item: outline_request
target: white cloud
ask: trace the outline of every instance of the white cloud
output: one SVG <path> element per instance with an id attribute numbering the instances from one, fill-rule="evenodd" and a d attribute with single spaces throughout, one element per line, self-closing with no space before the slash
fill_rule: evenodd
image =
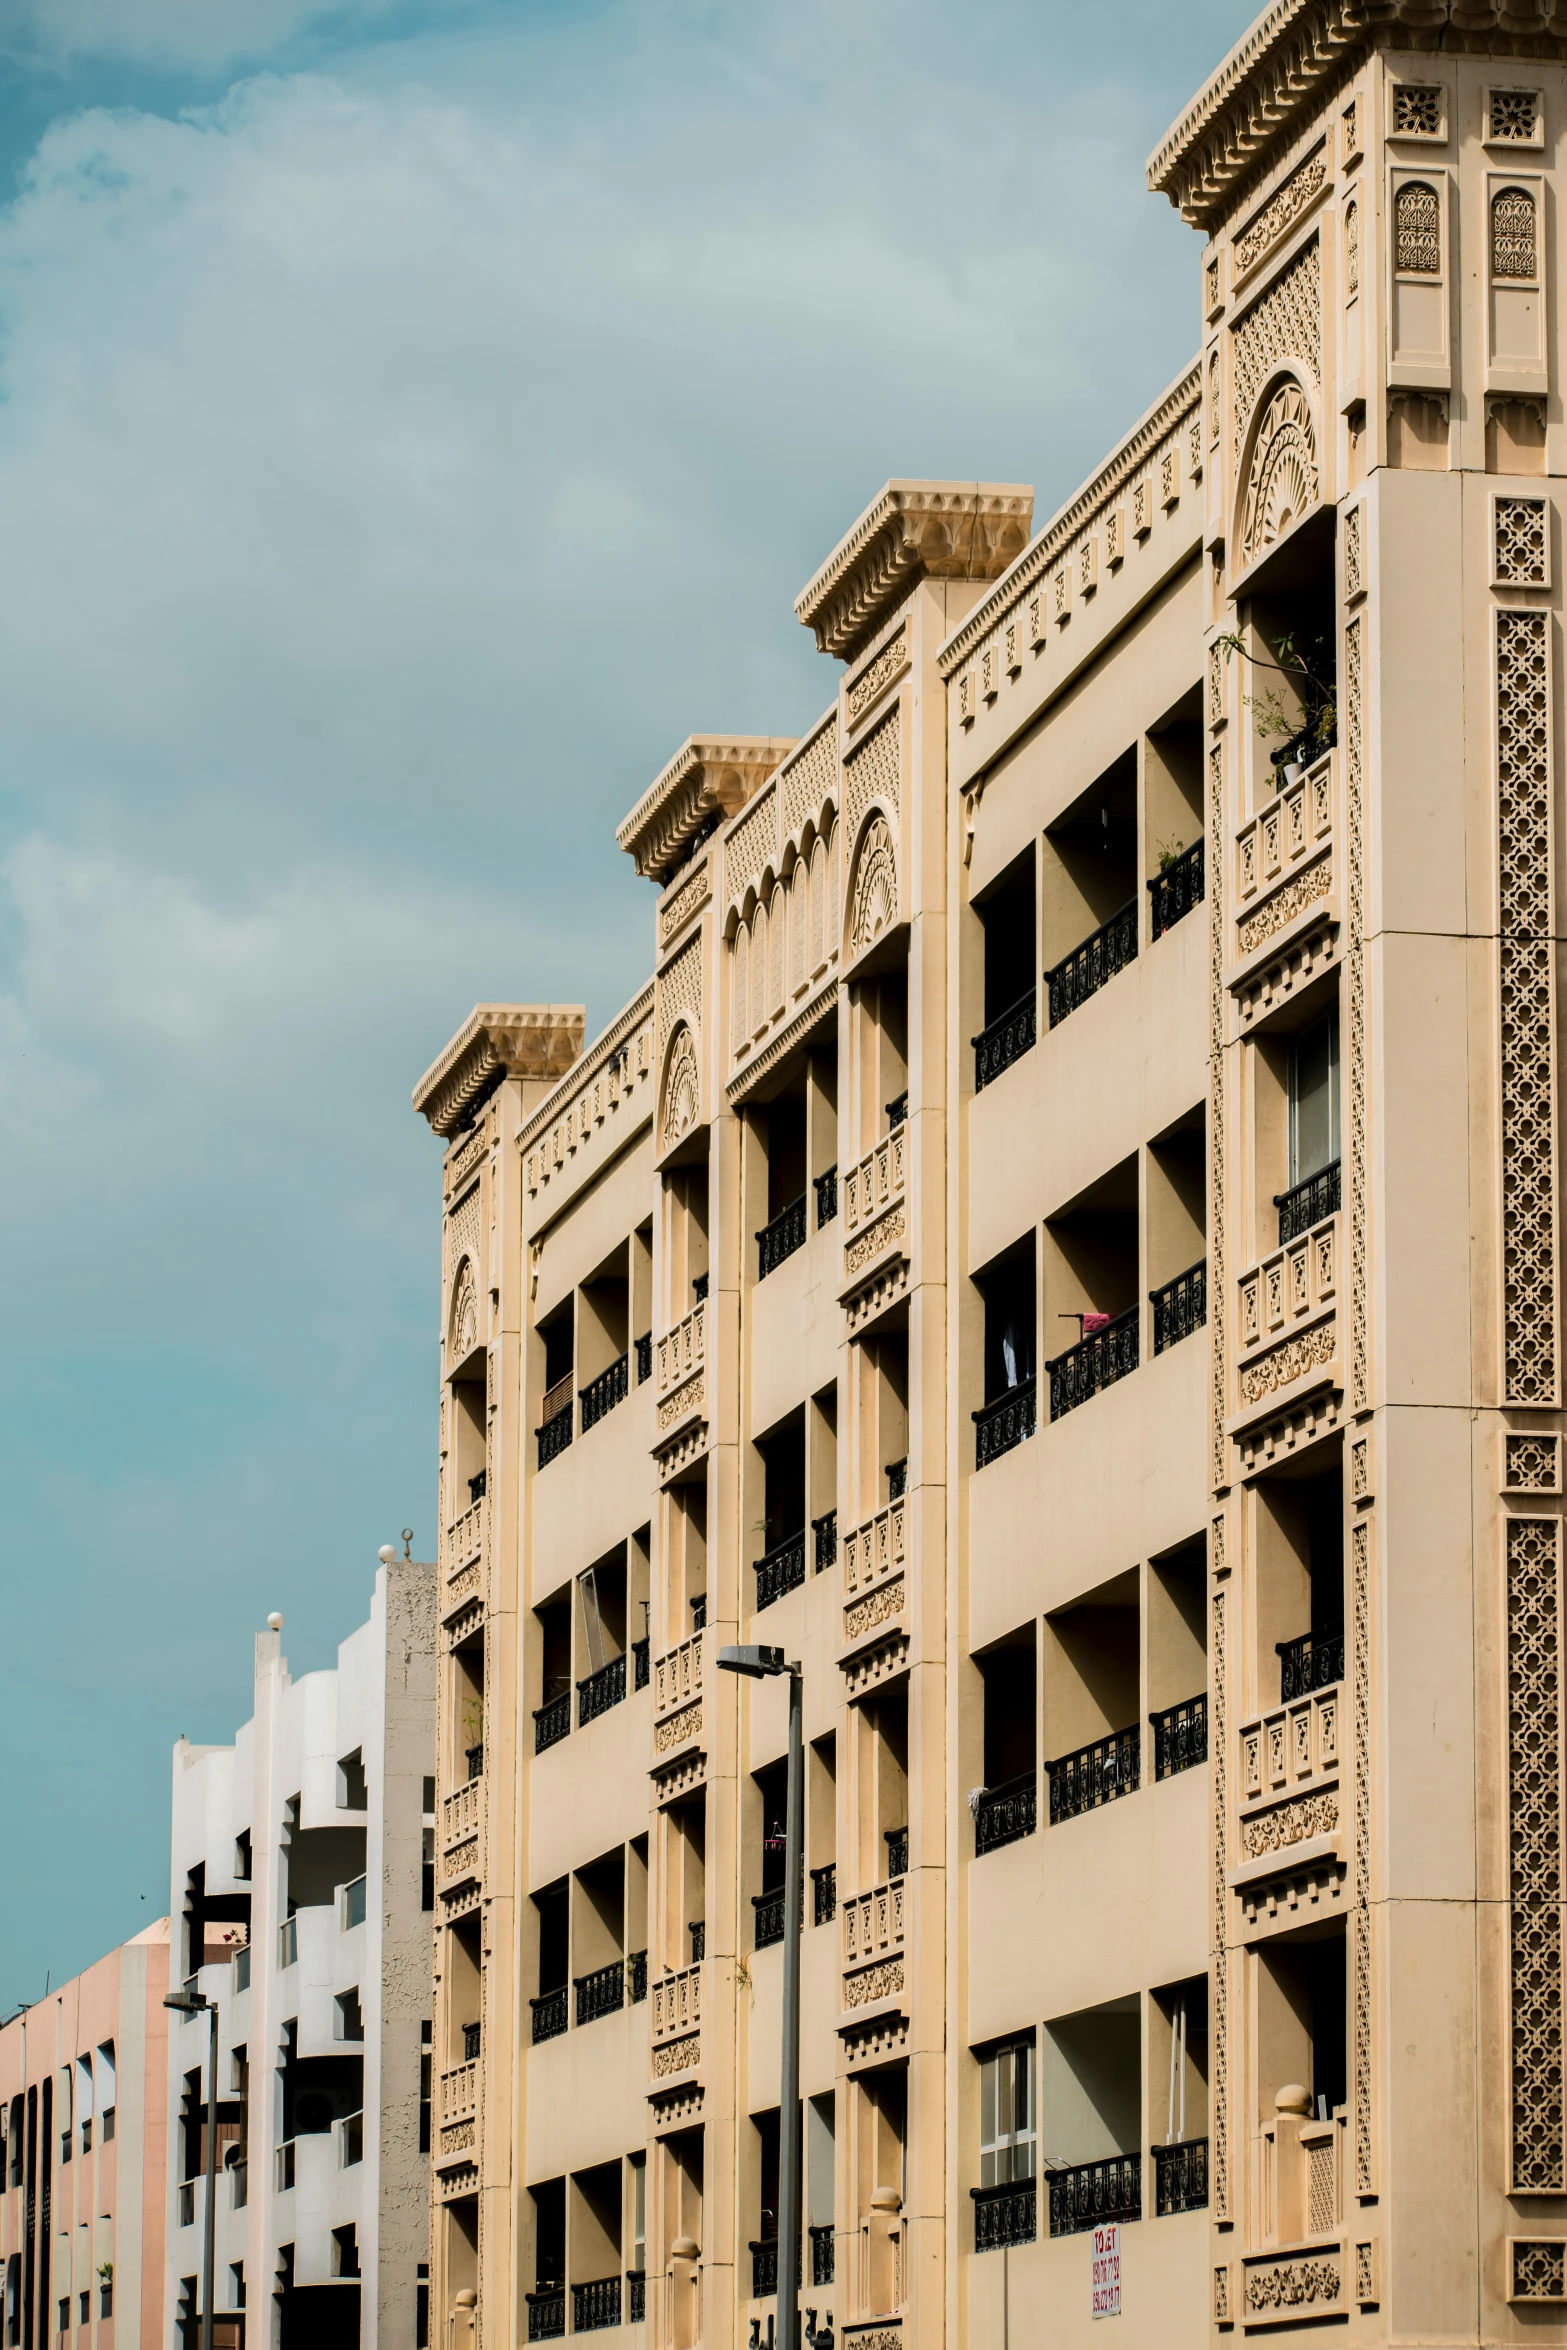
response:
<path id="1" fill-rule="evenodd" d="M 88 55 L 129 59 L 153 66 L 211 70 L 249 59 L 266 58 L 329 12 L 319 0 L 30 0 L 21 0 L 10 38 L 41 63 L 57 64 Z M 368 26 L 392 0 L 359 0 L 355 6 L 330 12 L 340 23 L 345 17 Z"/>

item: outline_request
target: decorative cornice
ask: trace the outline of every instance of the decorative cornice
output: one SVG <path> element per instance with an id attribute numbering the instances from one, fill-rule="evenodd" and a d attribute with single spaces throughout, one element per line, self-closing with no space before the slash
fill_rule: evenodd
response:
<path id="1" fill-rule="evenodd" d="M 469 1106 L 501 1076 L 553 1080 L 568 1072 L 581 1053 L 585 1028 L 584 1006 L 481 1004 L 413 1088 L 413 1107 L 446 1139 L 462 1129 Z"/>
<path id="2" fill-rule="evenodd" d="M 936 662 L 943 679 L 950 678 L 1008 605 L 1035 584 L 1049 570 L 1093 512 L 1116 495 L 1155 447 L 1201 399 L 1200 367 L 1195 361 L 1154 403 L 1101 468 L 1045 526 L 940 649 Z"/>
<path id="3" fill-rule="evenodd" d="M 690 844 L 704 828 L 735 815 L 794 747 L 793 738 L 733 737 L 689 738 L 617 829 L 617 842 L 634 860 L 639 874 L 667 884 L 683 862 Z"/>
<path id="4" fill-rule="evenodd" d="M 738 1104 L 752 1085 L 771 1071 L 810 1034 L 837 1010 L 838 982 L 835 975 L 808 1004 L 727 1082 L 726 1095 L 732 1104 Z"/>
<path id="5" fill-rule="evenodd" d="M 1028 540 L 1034 496 L 1030 485 L 893 480 L 887 483 L 795 601 L 796 616 L 815 633 L 818 648 L 850 662 L 922 577 L 992 580 L 1009 566 Z"/>

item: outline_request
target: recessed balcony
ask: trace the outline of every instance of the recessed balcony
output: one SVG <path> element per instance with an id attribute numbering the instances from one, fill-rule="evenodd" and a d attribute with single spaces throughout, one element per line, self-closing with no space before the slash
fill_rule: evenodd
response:
<path id="1" fill-rule="evenodd" d="M 1004 1784 L 981 1791 L 973 1800 L 976 1858 L 1035 1833 L 1037 1822 L 1037 1774 L 1032 1770 Z"/>
<path id="2" fill-rule="evenodd" d="M 1050 1782 L 1050 1822 L 1052 1826 L 1079 1816 L 1137 1790 L 1140 1777 L 1140 1734 L 1137 1725 L 1105 1736 L 1045 1766 Z"/>
<path id="3" fill-rule="evenodd" d="M 1037 2181 L 1030 2177 L 970 2190 L 974 2220 L 974 2251 L 978 2253 L 1035 2242 L 1037 2231 Z"/>
<path id="4" fill-rule="evenodd" d="M 1334 1685 L 1342 1679 L 1344 1659 L 1344 1633 L 1341 1626 L 1275 1644 L 1280 1661 L 1280 1702 L 1285 1705 Z"/>
<path id="5" fill-rule="evenodd" d="M 1201 836 L 1147 881 L 1150 903 L 1150 938 L 1156 941 L 1196 908 L 1205 896 L 1205 847 Z"/>
<path id="6" fill-rule="evenodd" d="M 806 1581 L 805 1553 L 806 1538 L 803 1530 L 792 1535 L 754 1562 L 756 1581 L 755 1610 L 760 1612 Z"/>
<path id="7" fill-rule="evenodd" d="M 578 1727 L 583 1727 L 624 1700 L 627 1694 L 626 1655 L 621 1655 L 611 1659 L 577 1684 L 578 1702 Z"/>
<path id="8" fill-rule="evenodd" d="M 1339 1212 L 1341 1205 L 1341 1161 L 1335 1159 L 1273 1197 L 1279 1213 L 1278 1243 L 1281 1248 L 1310 1232 L 1312 1228 Z"/>
<path id="9" fill-rule="evenodd" d="M 1138 1367 L 1140 1356 L 1139 1313 L 1135 1306 L 1109 1317 L 1085 1316 L 1085 1332 L 1078 1342 L 1047 1363 L 1051 1422 L 1076 1409 Z M 1087 1322 L 1098 1321 L 1098 1328 L 1087 1329 Z"/>
<path id="10" fill-rule="evenodd" d="M 569 1372 L 546 1391 L 541 1408 L 541 1422 L 536 1430 L 537 1466 L 540 1470 L 571 1445 L 573 1434 L 573 1374 Z"/>
<path id="11" fill-rule="evenodd" d="M 601 1373 L 579 1392 L 581 1427 L 584 1434 L 619 1403 L 628 1397 L 630 1389 L 630 1353 L 623 1353 Z"/>
<path id="12" fill-rule="evenodd" d="M 532 2022 L 531 2031 L 532 2042 L 536 2045 L 564 2034 L 568 2030 L 569 2000 L 567 1986 L 563 1986 L 530 2000 Z"/>
<path id="13" fill-rule="evenodd" d="M 1156 2146 L 1153 2150 L 1155 2178 L 1155 2216 L 1160 2217 L 1206 2208 L 1208 2201 L 1208 2139 L 1204 2137 L 1178 2143 Z"/>
<path id="14" fill-rule="evenodd" d="M 982 1469 L 1033 1435 L 1036 1428 L 1036 1381 L 1030 1376 L 1019 1381 L 972 1414 L 975 1427 L 976 1453 L 976 1470 Z"/>
<path id="15" fill-rule="evenodd" d="M 1207 1694 L 1202 1691 L 1193 1697 L 1149 1716 L 1153 1737 L 1154 1779 L 1162 1780 L 1206 1762 L 1208 1753 Z"/>
<path id="16" fill-rule="evenodd" d="M 816 1222 L 818 1229 L 835 1219 L 838 1213 L 838 1172 L 835 1164 L 813 1180 L 816 1203 Z"/>
<path id="17" fill-rule="evenodd" d="M 1152 1312 L 1153 1353 L 1156 1357 L 1204 1327 L 1206 1322 L 1206 1258 L 1149 1293 Z"/>
<path id="18" fill-rule="evenodd" d="M 577 2333 L 619 2327 L 622 2321 L 622 2278 L 616 2275 L 572 2286 L 572 2332 Z"/>
<path id="19" fill-rule="evenodd" d="M 542 1754 L 569 1734 L 571 1727 L 571 1695 L 569 1690 L 534 1711 L 535 1737 L 535 1754 Z"/>
<path id="20" fill-rule="evenodd" d="M 1141 2157 L 1137 2152 L 1057 2169 L 1047 2173 L 1051 2237 L 1086 2232 L 1106 2222 L 1135 2220 L 1141 2217 Z"/>
<path id="21" fill-rule="evenodd" d="M 626 2002 L 626 1961 L 617 1959 L 572 1981 L 575 1994 L 575 2020 L 578 2027 L 620 2010 Z"/>
<path id="22" fill-rule="evenodd" d="M 1031 987 L 1027 994 L 970 1040 L 975 1056 L 975 1092 L 982 1090 L 1034 1046 L 1037 1033 L 1037 991 Z"/>
<path id="23" fill-rule="evenodd" d="M 805 1246 L 807 1235 L 806 1194 L 802 1193 L 786 1205 L 772 1221 L 755 1233 L 758 1250 L 758 1281 L 765 1279 L 792 1255 Z"/>

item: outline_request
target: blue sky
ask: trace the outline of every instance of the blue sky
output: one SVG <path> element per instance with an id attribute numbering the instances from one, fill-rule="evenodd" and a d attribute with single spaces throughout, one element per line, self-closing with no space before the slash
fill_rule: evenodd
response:
<path id="1" fill-rule="evenodd" d="M 689 731 L 793 732 L 827 704 L 833 675 L 790 612 L 796 591 L 888 475 L 1030 480 L 1045 518 L 1196 348 L 1198 241 L 1141 182 L 1146 152 L 1251 16 L 1242 0 L 479 0 L 315 8 L 306 0 L 0 0 L 0 1448 L 6 1557 L 0 1764 L 7 1787 L 0 2013 L 163 1910 L 170 1742 L 227 1737 L 248 1709 L 252 1631 L 278 1607 L 295 1673 L 324 1662 L 365 1611 L 377 1547 L 407 1523 L 433 1555 L 438 1150 L 408 1109 L 411 1083 L 478 998 L 586 1000 L 591 1033 L 642 979 L 652 896 L 613 845 L 613 826 Z"/>

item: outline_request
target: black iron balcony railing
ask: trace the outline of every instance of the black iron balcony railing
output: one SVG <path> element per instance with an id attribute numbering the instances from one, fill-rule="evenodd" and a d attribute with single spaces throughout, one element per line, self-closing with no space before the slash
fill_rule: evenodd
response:
<path id="1" fill-rule="evenodd" d="M 816 1198 L 816 1222 L 818 1229 L 834 1220 L 838 1213 L 837 1165 L 834 1165 L 812 1180 Z"/>
<path id="2" fill-rule="evenodd" d="M 1157 1356 L 1206 1325 L 1206 1262 L 1205 1258 L 1149 1294 L 1152 1309 L 1153 1353 Z"/>
<path id="3" fill-rule="evenodd" d="M 810 2248 L 810 2278 L 813 2286 L 829 2285 L 835 2281 L 835 2230 L 831 2224 L 811 2225 L 807 2231 Z"/>
<path id="4" fill-rule="evenodd" d="M 1141 2218 L 1141 2156 L 1135 2153 L 1051 2171 L 1048 2178 L 1051 2237 L 1084 2232 L 1104 2222 Z"/>
<path id="5" fill-rule="evenodd" d="M 482 1742 L 466 1748 L 467 1775 L 469 1783 L 483 1776 L 484 1748 Z"/>
<path id="6" fill-rule="evenodd" d="M 1138 902 L 1134 897 L 1046 974 L 1050 1028 L 1058 1025 L 1138 955 Z"/>
<path id="7" fill-rule="evenodd" d="M 805 1536 L 803 1530 L 789 1537 L 755 1562 L 756 1586 L 755 1608 L 760 1612 L 805 1581 Z"/>
<path id="8" fill-rule="evenodd" d="M 1281 1664 L 1281 1703 L 1287 1703 L 1332 1685 L 1343 1678 L 1344 1638 L 1342 1626 L 1275 1645 Z"/>
<path id="9" fill-rule="evenodd" d="M 482 2022 L 474 2021 L 463 2026 L 463 2050 L 464 2062 L 472 2062 L 480 2056 L 482 2044 Z"/>
<path id="10" fill-rule="evenodd" d="M 1033 2242 L 1037 2233 L 1037 2180 L 1030 2178 L 970 2190 L 974 2211 L 974 2249 L 976 2253 Z"/>
<path id="11" fill-rule="evenodd" d="M 908 1113 L 909 1090 L 905 1089 L 902 1093 L 886 1104 L 885 1108 L 889 1123 L 889 1131 L 894 1130 L 906 1122 Z"/>
<path id="12" fill-rule="evenodd" d="M 709 1273 L 705 1272 L 693 1277 L 691 1286 L 694 1299 L 699 1302 L 707 1300 L 709 1290 Z"/>
<path id="13" fill-rule="evenodd" d="M 633 1687 L 638 1690 L 648 1686 L 650 1678 L 650 1637 L 646 1637 L 632 1643 L 632 1654 L 634 1662 Z"/>
<path id="14" fill-rule="evenodd" d="M 785 1207 L 774 1219 L 755 1234 L 758 1247 L 758 1280 L 764 1279 L 790 1256 L 804 1246 L 807 1236 L 806 1197 L 803 1193 Z"/>
<path id="15" fill-rule="evenodd" d="M 1075 1817 L 1134 1791 L 1139 1785 L 1140 1735 L 1137 1725 L 1109 1735 L 1045 1765 L 1050 1781 L 1050 1821 L 1053 1825 Z"/>
<path id="16" fill-rule="evenodd" d="M 752 2268 L 751 2291 L 753 2299 L 774 2295 L 777 2289 L 778 2248 L 776 2239 L 763 2242 L 753 2241 L 749 2244 Z"/>
<path id="17" fill-rule="evenodd" d="M 1150 896 L 1150 937 L 1156 940 L 1192 911 L 1205 895 L 1204 841 L 1199 838 L 1147 881 Z"/>
<path id="18" fill-rule="evenodd" d="M 1279 1210 L 1279 1246 L 1285 1245 L 1338 1211 L 1341 1206 L 1341 1162 L 1335 1159 L 1274 1197 L 1274 1204 Z"/>
<path id="19" fill-rule="evenodd" d="M 752 1897 L 754 1916 L 754 1947 L 759 1950 L 782 1943 L 784 1936 L 784 1895 L 782 1887 Z"/>
<path id="20" fill-rule="evenodd" d="M 974 1803 L 976 1857 L 1033 1834 L 1037 1824 L 1037 1775 L 1031 1771 L 992 1789 L 983 1790 Z"/>
<path id="21" fill-rule="evenodd" d="M 705 1957 L 705 1920 L 690 1922 L 688 1928 L 691 1950 L 691 1960 L 693 1964 L 703 1961 Z"/>
<path id="22" fill-rule="evenodd" d="M 887 1848 L 887 1872 L 889 1881 L 907 1875 L 909 1863 L 909 1831 L 907 1825 L 882 1832 Z"/>
<path id="23" fill-rule="evenodd" d="M 981 1469 L 1034 1434 L 1036 1427 L 1036 1382 L 1030 1375 L 973 1413 L 976 1441 L 976 1469 Z"/>
<path id="24" fill-rule="evenodd" d="M 636 1383 L 640 1385 L 651 1379 L 653 1367 L 653 1337 L 651 1331 L 635 1338 L 634 1345 Z"/>
<path id="25" fill-rule="evenodd" d="M 564 2034 L 568 2028 L 569 2005 L 567 1987 L 562 1987 L 530 2000 L 532 2019 L 532 2042 L 537 2044 Z"/>
<path id="26" fill-rule="evenodd" d="M 1289 766 L 1309 767 L 1336 746 L 1336 714 L 1330 710 L 1307 724 L 1270 753 L 1270 764 L 1281 773 Z"/>
<path id="27" fill-rule="evenodd" d="M 1139 1367 L 1139 1310 L 1132 1306 L 1085 1336 L 1046 1365 L 1050 1388 L 1050 1416 L 1052 1423 Z"/>
<path id="28" fill-rule="evenodd" d="M 693 1597 L 690 1603 L 693 1633 L 705 1629 L 707 1618 L 707 1596 L 705 1592 Z"/>
<path id="29" fill-rule="evenodd" d="M 572 2286 L 572 2332 L 577 2333 L 619 2326 L 621 2322 L 622 2282 L 619 2274 Z"/>
<path id="30" fill-rule="evenodd" d="M 831 1922 L 836 1913 L 836 1864 L 830 1863 L 810 1871 L 813 1890 L 812 1912 L 814 1925 L 819 1926 Z"/>
<path id="31" fill-rule="evenodd" d="M 836 1509 L 832 1509 L 812 1521 L 812 1532 L 814 1539 L 814 1567 L 816 1572 L 822 1572 L 834 1565 L 837 1555 Z"/>
<path id="32" fill-rule="evenodd" d="M 578 1700 L 578 1727 L 582 1727 L 623 1700 L 626 1695 L 626 1658 L 624 1654 L 610 1660 L 577 1684 Z"/>
<path id="33" fill-rule="evenodd" d="M 540 1470 L 571 1445 L 573 1434 L 574 1415 L 569 1400 L 564 1407 L 549 1416 L 536 1431 L 537 1453 L 537 1465 Z"/>
<path id="34" fill-rule="evenodd" d="M 627 2003 L 633 2005 L 645 2001 L 647 1994 L 647 1951 L 629 1953 L 625 1961 L 627 1990 Z"/>
<path id="35" fill-rule="evenodd" d="M 1208 2202 L 1208 2139 L 1204 2137 L 1154 2148 L 1155 2190 L 1155 2216 L 1165 2216 L 1205 2208 Z"/>
<path id="36" fill-rule="evenodd" d="M 905 1497 L 907 1487 L 908 1459 L 904 1457 L 885 1466 L 889 1502 Z"/>
<path id="37" fill-rule="evenodd" d="M 569 1690 L 534 1712 L 535 1732 L 535 1754 L 542 1753 L 569 1734 L 571 1727 L 571 1695 Z"/>
<path id="38" fill-rule="evenodd" d="M 646 2285 L 645 2270 L 627 2270 L 626 2275 L 627 2297 L 627 2323 L 634 2324 L 645 2322 L 645 2307 Z"/>
<path id="39" fill-rule="evenodd" d="M 1149 1716 L 1153 1737 L 1154 1779 L 1162 1780 L 1205 1762 L 1208 1756 L 1206 1691 Z"/>
<path id="40" fill-rule="evenodd" d="M 485 1497 L 487 1490 L 487 1469 L 482 1469 L 473 1476 L 466 1480 L 470 1498 L 470 1505 L 476 1504 L 480 1499 Z"/>
<path id="41" fill-rule="evenodd" d="M 526 2294 L 528 2314 L 528 2338 L 530 2342 L 564 2337 L 566 2332 L 565 2311 L 566 2295 L 563 2287 Z"/>
<path id="42" fill-rule="evenodd" d="M 970 1040 L 975 1053 L 975 1091 L 981 1090 L 1035 1045 L 1037 1029 L 1037 993 L 1032 987 L 1027 994 Z"/>
<path id="43" fill-rule="evenodd" d="M 579 1392 L 582 1432 L 586 1432 L 610 1410 L 629 1395 L 630 1379 L 629 1354 L 624 1353 Z"/>
<path id="44" fill-rule="evenodd" d="M 619 1959 L 586 1975 L 574 1979 L 576 2022 L 579 2027 L 608 2014 L 619 2012 L 624 2005 L 625 1971 L 624 1962 Z"/>

